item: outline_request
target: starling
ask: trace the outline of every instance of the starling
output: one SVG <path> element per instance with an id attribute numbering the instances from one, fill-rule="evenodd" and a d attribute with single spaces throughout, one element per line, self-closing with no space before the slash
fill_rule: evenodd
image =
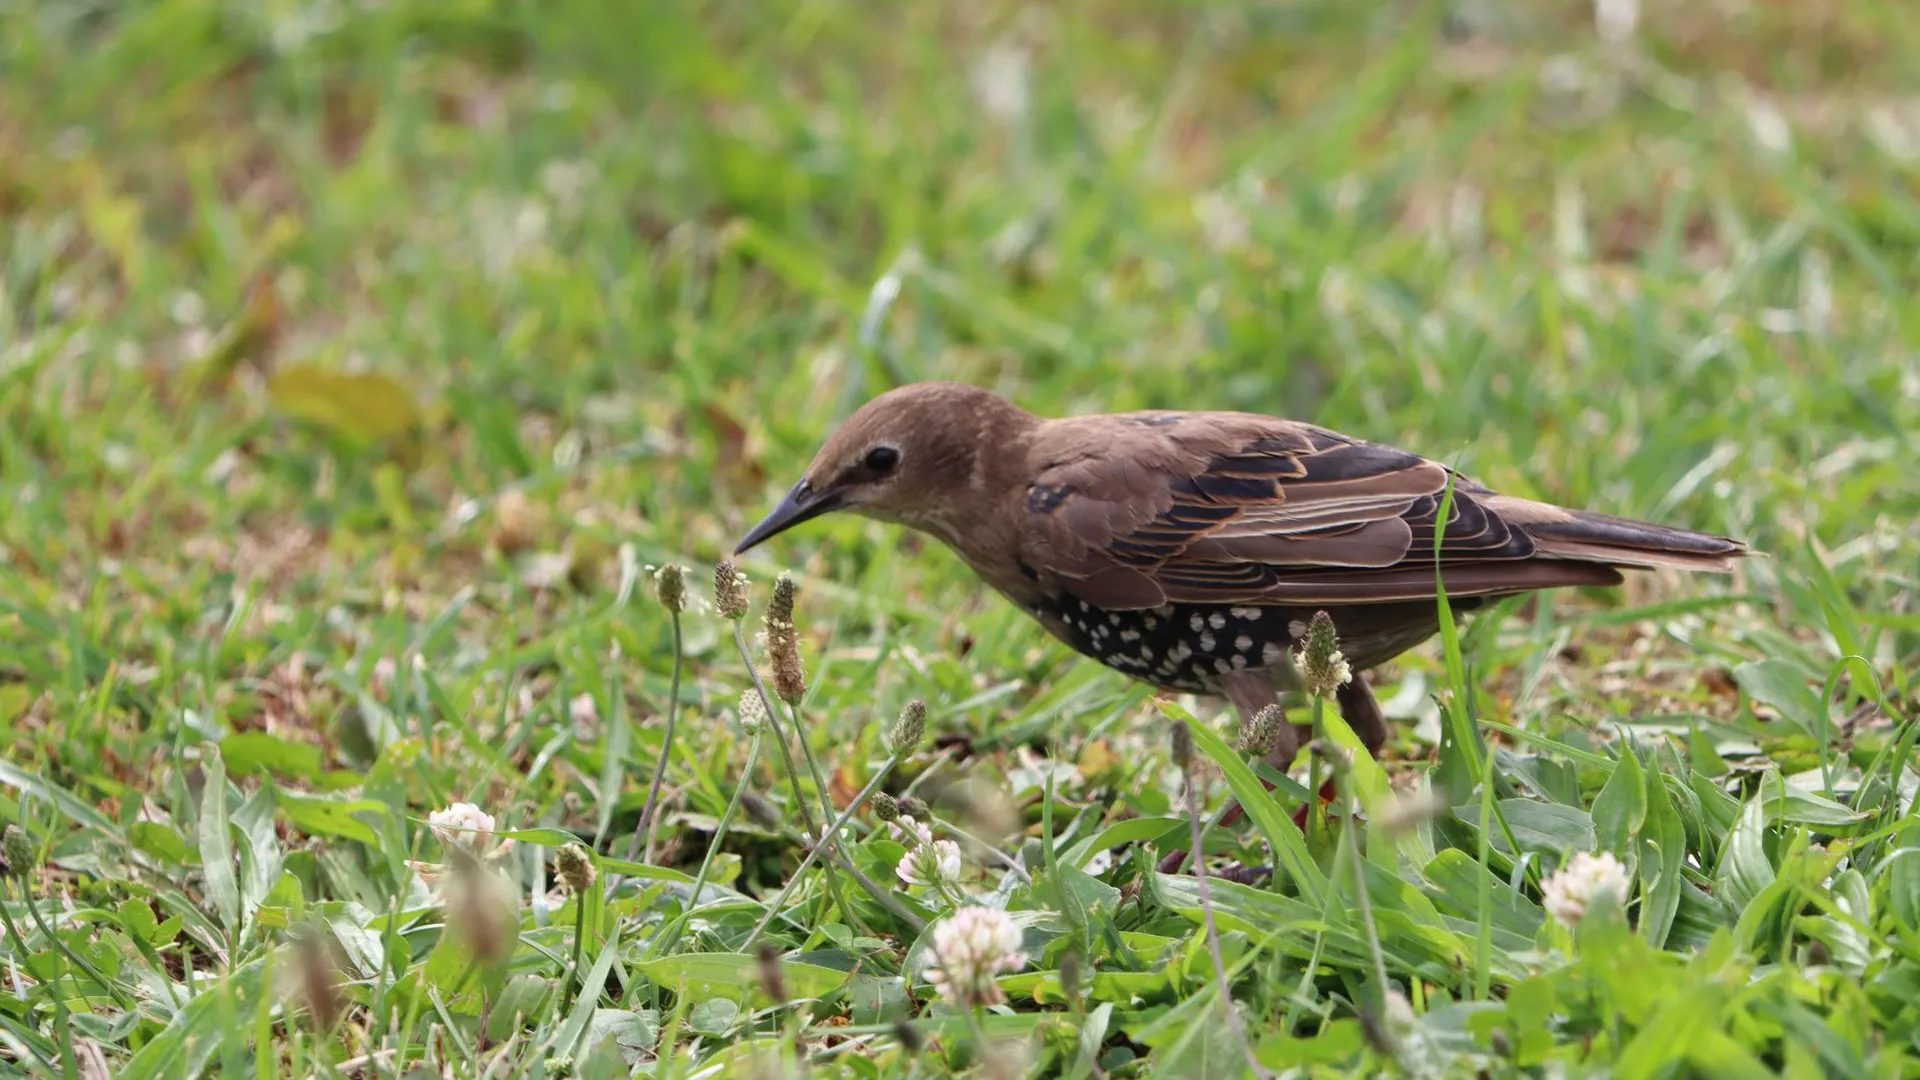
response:
<path id="1" fill-rule="evenodd" d="M 989 391 L 954 383 L 928 381 L 891 390 L 861 407 L 831 436 L 780 504 L 738 544 L 736 555 L 804 521 L 840 509 L 911 527 L 942 540 L 985 581 L 1076 651 L 1161 690 L 1223 696 L 1247 719 L 1301 685 L 1291 654 L 1316 610 L 1329 612 L 1347 663 L 1358 673 L 1389 660 L 1438 632 L 1435 538 L 1440 537 L 1438 568 L 1453 609 L 1464 612 L 1494 598 L 1550 587 L 1619 585 L 1622 567 L 1725 571 L 1749 549 L 1739 541 L 1501 495 L 1427 458 L 1301 422 L 1237 412 L 1152 411 L 1055 419 L 1037 417 Z M 1335 691 L 1340 713 L 1375 754 L 1388 736 L 1385 720 L 1366 682 L 1356 676 Z M 1283 771 L 1297 755 L 1298 733 L 1283 723 L 1267 759 Z"/>

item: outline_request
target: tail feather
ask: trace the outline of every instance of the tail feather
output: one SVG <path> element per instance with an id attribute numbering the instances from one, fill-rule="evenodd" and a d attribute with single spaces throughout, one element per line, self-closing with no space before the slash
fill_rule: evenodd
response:
<path id="1" fill-rule="evenodd" d="M 1664 567 L 1725 572 L 1731 570 L 1734 562 L 1750 553 L 1747 544 L 1733 539 L 1584 511 L 1566 511 L 1566 520 L 1529 522 L 1524 528 L 1535 541 L 1538 553 L 1548 556 L 1640 568 Z"/>

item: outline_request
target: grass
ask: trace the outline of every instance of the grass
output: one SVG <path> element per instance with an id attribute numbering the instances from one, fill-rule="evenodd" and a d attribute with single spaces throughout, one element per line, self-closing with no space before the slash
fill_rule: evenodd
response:
<path id="1" fill-rule="evenodd" d="M 1920 820 L 1914 809 L 1920 424 L 1920 105 L 1909 73 L 1920 24 L 1873 2 L 1654 5 L 1620 43 L 1580 4 L 764 4 L 43 2 L 0 6 L 0 511 L 0 812 L 15 825 L 0 963 L 0 1068 L 32 1076 L 773 1075 L 992 1075 L 1489 1074 L 1904 1076 L 1920 1071 Z M 996 387 L 1042 413 L 1225 407 L 1292 415 L 1441 457 L 1501 490 L 1742 536 L 1766 553 L 1729 579 L 1642 575 L 1624 589 L 1505 603 L 1373 676 L 1398 724 L 1385 761 L 1340 774 L 1366 818 L 1292 826 L 1293 786 L 1207 838 L 1213 943 L 1194 877 L 1154 871 L 1190 834 L 1168 723 L 1189 726 L 1200 811 L 1260 785 L 1211 703 L 1164 701 L 1052 643 L 936 545 L 860 520 L 822 520 L 753 554 L 751 636 L 775 574 L 794 571 L 807 697 L 780 717 L 820 760 L 826 791 L 738 706 L 753 682 L 705 588 L 712 568 L 846 411 L 890 384 L 938 375 Z M 906 890 L 894 872 L 906 849 L 866 809 L 772 909 L 807 853 L 802 814 L 837 816 L 892 758 L 886 731 L 911 699 L 928 705 L 929 737 L 883 783 L 919 800 L 965 855 L 958 887 Z M 1028 957 L 991 1010 L 937 1001 L 922 973 L 926 934 L 962 896 L 1014 912 Z M 1611 851 L 1634 875 L 1626 911 L 1566 926 L 1544 914 L 1543 885 L 1575 851 Z M 517 843 L 471 866 L 426 818 L 460 801 L 484 808 Z M 679 716 L 651 860 L 627 861 L 671 709 Z M 650 574 L 684 564 L 695 595 L 676 632 Z M 557 884 L 555 855 L 577 842 L 600 871 L 578 891 Z M 1221 1013 L 1227 984 L 1252 1056 Z"/>

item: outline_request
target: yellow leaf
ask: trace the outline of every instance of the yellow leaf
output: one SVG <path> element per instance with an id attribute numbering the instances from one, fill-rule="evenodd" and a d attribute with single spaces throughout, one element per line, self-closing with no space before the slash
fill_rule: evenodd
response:
<path id="1" fill-rule="evenodd" d="M 310 365 L 295 365 L 277 370 L 268 384 L 269 394 L 283 412 L 364 449 L 399 442 L 414 434 L 420 423 L 420 409 L 406 388 L 384 375 L 338 373 Z"/>
<path id="2" fill-rule="evenodd" d="M 74 177 L 80 198 L 81 218 L 88 234 L 99 247 L 111 255 L 128 287 L 137 290 L 146 276 L 148 247 L 143 227 L 143 210 L 137 199 L 116 193 L 108 177 L 91 157 L 74 162 Z"/>

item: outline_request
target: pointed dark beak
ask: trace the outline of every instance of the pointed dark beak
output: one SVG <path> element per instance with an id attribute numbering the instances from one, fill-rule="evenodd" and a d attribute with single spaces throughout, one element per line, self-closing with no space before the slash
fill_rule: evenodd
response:
<path id="1" fill-rule="evenodd" d="M 843 501 L 838 492 L 830 490 L 816 494 L 807 481 L 803 480 L 794 486 L 770 514 L 750 530 L 734 550 L 733 554 L 737 556 L 785 530 L 842 507 Z"/>

